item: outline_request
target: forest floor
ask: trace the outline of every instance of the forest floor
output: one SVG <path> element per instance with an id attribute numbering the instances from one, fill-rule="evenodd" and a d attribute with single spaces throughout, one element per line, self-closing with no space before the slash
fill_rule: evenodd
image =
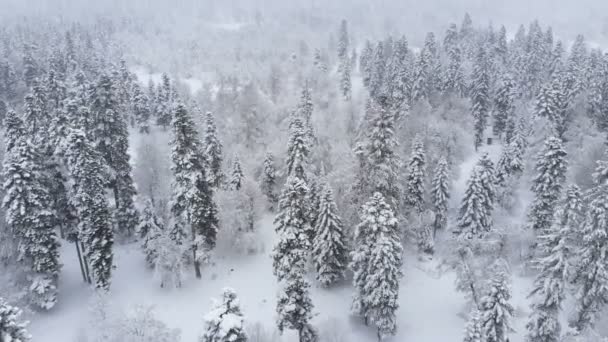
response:
<path id="1" fill-rule="evenodd" d="M 266 247 L 258 255 L 235 256 L 233 251 L 218 251 L 213 264 L 206 267 L 201 280 L 195 280 L 189 269 L 183 288 L 171 290 L 160 288 L 152 272 L 146 267 L 144 258 L 137 244 L 115 246 L 115 269 L 109 298 L 112 305 L 128 308 L 137 305 L 153 306 L 156 316 L 170 327 L 182 329 L 182 341 L 196 341 L 203 330 L 203 316 L 211 307 L 211 298 L 219 297 L 223 287 L 233 287 L 241 299 L 242 307 L 248 325 L 261 324 L 267 332 L 275 331 L 275 309 L 277 290 L 276 280 L 272 272 L 272 261 L 269 255 L 275 239 L 272 217 L 269 213 L 259 223 L 259 234 Z M 415 252 L 405 254 L 405 261 L 400 289 L 398 317 L 398 332 L 393 341 L 413 341 L 436 342 L 457 341 L 461 339 L 468 309 L 463 294 L 455 291 L 455 273 L 447 269 L 438 256 L 434 258 L 419 258 Z M 94 293 L 89 286 L 83 283 L 73 245 L 65 244 L 62 256 L 63 267 L 60 285 L 61 292 L 57 306 L 51 312 L 37 314 L 32 317 L 30 329 L 35 341 L 78 341 L 89 320 L 88 308 Z M 352 287 L 346 283 L 331 289 L 323 289 L 313 285 L 312 294 L 316 315 L 313 322 L 328 342 L 363 342 L 376 340 L 375 332 L 350 315 Z M 512 342 L 523 341 L 529 306 L 526 296 L 531 287 L 531 278 L 519 276 L 514 269 L 512 303 L 516 309 L 514 324 L 515 331 L 510 338 Z M 462 165 L 459 178 L 453 184 L 452 209 L 457 208 L 465 188 L 466 178 L 481 153 L 487 151 L 495 161 L 500 151 L 500 146 L 489 146 L 468 157 Z M 280 341 L 296 341 L 295 335 L 286 334 Z"/>

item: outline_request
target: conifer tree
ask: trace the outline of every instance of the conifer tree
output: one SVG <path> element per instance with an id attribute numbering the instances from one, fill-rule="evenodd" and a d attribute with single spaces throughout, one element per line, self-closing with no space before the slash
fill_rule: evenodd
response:
<path id="1" fill-rule="evenodd" d="M 431 198 L 435 215 L 434 231 L 441 229 L 445 229 L 447 225 L 447 221 L 448 199 L 450 198 L 449 189 L 449 168 L 448 163 L 445 157 L 441 157 L 436 167 L 432 182 L 431 194 Z"/>
<path id="2" fill-rule="evenodd" d="M 154 267 L 158 254 L 156 250 L 155 242 L 161 235 L 164 230 L 164 227 L 156 214 L 154 206 L 151 200 L 147 200 L 142 215 L 141 220 L 137 228 L 137 232 L 140 240 L 142 249 L 145 255 L 146 261 L 150 268 Z"/>
<path id="3" fill-rule="evenodd" d="M 469 318 L 465 328 L 465 334 L 463 342 L 483 342 L 483 337 L 482 333 L 481 324 L 480 314 L 477 309 L 473 309 L 469 316 Z"/>
<path id="4" fill-rule="evenodd" d="M 418 59 L 414 68 L 412 91 L 411 98 L 413 104 L 418 101 L 428 99 L 430 92 L 429 77 L 430 79 L 432 57 L 431 53 L 428 49 L 424 48 L 419 54 Z"/>
<path id="5" fill-rule="evenodd" d="M 113 259 L 113 252 L 112 248 L 114 239 L 109 210 L 104 187 L 105 179 L 101 155 L 94 149 L 92 144 L 83 132 L 78 130 L 72 130 L 68 138 L 68 168 L 74 183 L 71 196 L 74 200 L 79 222 L 78 231 L 78 239 L 83 243 L 86 260 L 90 265 L 96 287 L 105 291 L 109 290 Z"/>
<path id="6" fill-rule="evenodd" d="M 514 141 L 506 145 L 497 164 L 496 170 L 495 183 L 497 187 L 502 187 L 507 186 L 507 181 L 512 177 L 518 177 L 523 171 L 523 167 L 522 152 L 518 144 Z"/>
<path id="7" fill-rule="evenodd" d="M 150 125 L 151 113 L 149 104 L 149 100 L 137 82 L 134 82 L 132 92 L 133 93 L 131 103 L 134 119 L 138 128 L 140 133 L 146 134 L 150 134 Z"/>
<path id="8" fill-rule="evenodd" d="M 5 302 L 4 299 L 0 298 L 0 340 L 8 342 L 26 342 L 31 340 L 31 336 L 26 329 L 29 322 L 20 321 L 20 318 L 22 311 L 16 307 L 14 307 Z"/>
<path id="9" fill-rule="evenodd" d="M 511 76 L 506 72 L 502 77 L 501 83 L 496 92 L 494 103 L 494 114 L 493 131 L 494 135 L 500 136 L 505 132 L 508 120 L 514 115 L 515 84 Z"/>
<path id="10" fill-rule="evenodd" d="M 278 319 L 277 323 L 279 331 L 282 332 L 286 329 L 292 329 L 298 331 L 299 338 L 299 342 L 317 342 L 319 338 L 317 332 L 309 323 L 312 317 L 312 311 L 314 307 L 309 292 L 310 285 L 304 278 L 304 270 L 299 267 L 294 267 L 288 273 L 283 281 L 283 291 L 280 293 L 277 304 L 277 309 Z"/>
<path id="11" fill-rule="evenodd" d="M 489 281 L 487 293 L 481 300 L 481 315 L 482 335 L 485 342 L 509 342 L 508 334 L 513 330 L 511 327 L 511 319 L 514 312 L 514 307 L 508 302 L 511 298 L 511 291 L 508 276 L 508 271 L 506 266 L 500 265 L 501 261 L 497 261 L 498 265 L 493 276 Z"/>
<path id="12" fill-rule="evenodd" d="M 406 38 L 403 35 L 395 44 L 395 49 L 390 62 L 387 75 L 390 81 L 389 90 L 391 108 L 394 112 L 396 122 L 399 122 L 400 120 L 408 115 L 410 109 L 411 79 L 410 53 L 408 49 L 408 43 Z"/>
<path id="13" fill-rule="evenodd" d="M 169 77 L 166 73 L 163 73 L 161 77 L 161 83 L 158 87 L 157 92 L 157 96 L 156 102 L 157 106 L 155 111 L 157 116 L 156 121 L 157 125 L 162 126 L 165 130 L 171 125 L 173 113 L 175 109 L 175 99 L 173 95 L 173 91 L 171 81 Z"/>
<path id="14" fill-rule="evenodd" d="M 482 167 L 476 166 L 473 170 L 467 183 L 467 188 L 459 210 L 458 223 L 454 233 L 466 239 L 481 238 L 487 232 L 491 230 L 492 222 L 491 214 L 487 210 L 487 202 L 491 200 L 487 196 L 487 189 L 484 189 L 484 182 L 482 179 Z"/>
<path id="15" fill-rule="evenodd" d="M 565 181 L 567 166 L 566 153 L 559 138 L 551 137 L 545 141 L 544 149 L 539 156 L 536 166 L 537 175 L 534 177 L 532 189 L 535 195 L 529 217 L 531 226 L 533 230 L 542 234 L 545 230 L 549 229 L 552 223 L 554 214 L 555 206 L 560 197 L 562 188 Z"/>
<path id="16" fill-rule="evenodd" d="M 314 108 L 312 100 L 312 96 L 307 82 L 302 91 L 300 102 L 297 107 L 295 113 L 297 117 L 301 119 L 305 134 L 306 142 L 311 149 L 312 144 L 316 141 L 316 137 L 315 132 L 312 121 L 312 116 Z"/>
<path id="17" fill-rule="evenodd" d="M 278 211 L 274 221 L 276 231 L 279 237 L 279 239 L 273 250 L 273 265 L 274 273 L 280 282 L 284 279 L 292 268 L 299 268 L 304 269 L 307 252 L 310 248 L 310 238 L 312 229 L 309 225 L 306 206 L 308 189 L 306 183 L 301 179 L 290 175 L 287 180 L 280 198 Z"/>
<path id="18" fill-rule="evenodd" d="M 359 64 L 360 71 L 362 75 L 363 81 L 364 86 L 369 88 L 371 79 L 372 69 L 372 64 L 374 56 L 374 51 L 371 41 L 367 40 L 364 48 L 361 54 Z"/>
<path id="19" fill-rule="evenodd" d="M 376 192 L 364 206 L 361 215 L 361 223 L 357 226 L 355 234 L 355 248 L 351 255 L 351 262 L 350 266 L 354 273 L 353 282 L 355 293 L 353 300 L 353 312 L 363 318 L 366 324 L 370 322 L 377 326 L 379 339 L 394 334 L 396 328 L 395 313 L 398 307 L 397 301 L 400 272 L 402 247 L 400 243 L 400 233 L 397 227 L 398 223 L 393 211 L 380 192 Z"/>
<path id="20" fill-rule="evenodd" d="M 446 69 L 442 86 L 444 91 L 451 92 L 460 96 L 465 95 L 466 87 L 464 77 L 464 73 L 462 69 L 462 53 L 459 43 L 451 40 L 457 39 L 455 31 L 457 27 L 453 24 L 446 34 L 447 46 L 443 46 L 447 49 L 448 65 Z"/>
<path id="21" fill-rule="evenodd" d="M 338 215 L 337 209 L 333 197 L 333 192 L 329 185 L 326 185 L 320 200 L 320 209 L 315 228 L 315 234 L 312 249 L 312 255 L 317 273 L 317 280 L 325 287 L 329 286 L 343 278 L 348 258 L 346 246 L 345 236 L 341 219 Z"/>
<path id="22" fill-rule="evenodd" d="M 211 184 L 216 188 L 220 187 L 224 180 L 224 175 L 222 170 L 223 154 L 223 147 L 217 135 L 217 130 L 212 112 L 207 112 L 205 115 L 205 133 L 204 138 L 205 154 L 208 165 L 208 170 Z"/>
<path id="23" fill-rule="evenodd" d="M 344 18 L 341 22 L 340 26 L 338 42 L 338 58 L 340 62 L 347 59 L 349 48 L 349 40 L 348 27 L 348 23 Z"/>
<path id="24" fill-rule="evenodd" d="M 306 167 L 310 153 L 310 146 L 307 141 L 305 128 L 301 119 L 294 116 L 292 119 L 290 126 L 290 136 L 288 144 L 287 159 L 287 175 L 296 177 L 303 180 L 306 180 Z"/>
<path id="25" fill-rule="evenodd" d="M 371 97 L 375 99 L 379 98 L 383 93 L 386 89 L 384 86 L 384 82 L 386 65 L 386 57 L 384 53 L 384 47 L 382 42 L 378 42 L 374 52 L 374 56 L 370 66 L 371 71 L 368 89 Z"/>
<path id="26" fill-rule="evenodd" d="M 201 264 L 207 261 L 210 252 L 215 246 L 218 227 L 217 209 L 213 197 L 213 190 L 208 181 L 205 160 L 199 138 L 192 118 L 183 104 L 179 104 L 175 109 L 172 122 L 173 130 L 172 149 L 173 193 L 171 205 L 171 211 L 176 221 L 173 230 L 173 236 L 178 244 L 180 239 L 186 235 L 185 229 L 190 227 L 190 233 L 195 273 L 197 278 L 201 277 Z"/>
<path id="27" fill-rule="evenodd" d="M 238 155 L 234 157 L 233 162 L 231 176 L 229 184 L 229 188 L 232 190 L 240 190 L 242 186 L 244 176 L 243 173 Z"/>
<path id="28" fill-rule="evenodd" d="M 425 174 L 426 160 L 423 142 L 420 137 L 416 137 L 413 144 L 412 150 L 412 154 L 408 163 L 406 179 L 405 200 L 405 204 L 419 213 L 422 212 L 424 206 L 425 186 L 424 187 L 425 179 Z"/>
<path id="29" fill-rule="evenodd" d="M 538 94 L 535 106 L 535 115 L 545 118 L 552 124 L 554 132 L 559 138 L 563 138 L 563 134 L 566 128 L 566 113 L 567 99 L 562 86 L 560 79 L 554 79 L 552 82 L 542 87 Z"/>
<path id="30" fill-rule="evenodd" d="M 534 342 L 556 342 L 560 341 L 561 326 L 559 320 L 559 315 L 567 292 L 566 288 L 571 278 L 573 271 L 572 261 L 574 254 L 572 250 L 574 234 L 578 219 L 570 207 L 573 203 L 570 203 L 567 195 L 563 206 L 556 214 L 556 222 L 538 238 L 536 266 L 540 269 L 540 273 L 536 276 L 533 289 L 530 296 L 534 296 L 535 300 L 532 305 L 532 311 L 527 327 L 528 332 L 527 341 Z"/>
<path id="31" fill-rule="evenodd" d="M 221 301 L 216 301 L 212 310 L 204 317 L 206 329 L 199 342 L 245 342 L 248 340 L 244 325 L 244 318 L 240 306 L 240 302 L 234 290 L 230 288 L 224 288 Z"/>
<path id="32" fill-rule="evenodd" d="M 472 81 L 470 87 L 471 91 L 472 113 L 474 119 L 475 139 L 475 145 L 476 151 L 482 144 L 484 131 L 486 127 L 490 104 L 490 99 L 489 95 L 490 87 L 490 78 L 486 53 L 484 48 L 480 48 L 475 60 L 472 77 Z"/>
<path id="33" fill-rule="evenodd" d="M 351 64 L 349 60 L 345 60 L 341 68 L 340 81 L 340 88 L 342 96 L 345 101 L 349 101 L 351 99 L 352 95 L 351 69 Z"/>
<path id="34" fill-rule="evenodd" d="M 267 200 L 270 204 L 271 211 L 273 211 L 278 202 L 278 196 L 276 193 L 276 181 L 277 174 L 276 169 L 274 163 L 274 159 L 273 155 L 269 152 L 267 152 L 264 160 L 263 167 L 261 182 L 261 189 Z"/>
<path id="35" fill-rule="evenodd" d="M 15 140 L 15 145 L 6 155 L 3 169 L 4 191 L 3 207 L 6 211 L 5 219 L 9 229 L 17 239 L 18 247 L 18 259 L 23 263 L 27 270 L 31 300 L 38 308 L 49 310 L 54 306 L 57 300 L 57 282 L 60 268 L 59 255 L 59 242 L 55 232 L 54 224 L 56 219 L 54 214 L 50 209 L 52 201 L 44 172 L 42 156 L 24 135 Z"/>
<path id="36" fill-rule="evenodd" d="M 583 239 L 582 246 L 577 254 L 578 262 L 575 269 L 575 284 L 577 288 L 577 298 L 576 313 L 574 319 L 570 321 L 570 326 L 580 332 L 593 327 L 598 315 L 608 302 L 608 271 L 606 267 L 608 260 L 608 256 L 605 252 L 605 247 L 608 243 L 608 233 L 606 225 L 608 218 L 608 192 L 606 188 L 606 162 L 599 162 L 594 175 L 595 186 L 592 190 L 594 197 L 589 204 L 580 235 Z"/>

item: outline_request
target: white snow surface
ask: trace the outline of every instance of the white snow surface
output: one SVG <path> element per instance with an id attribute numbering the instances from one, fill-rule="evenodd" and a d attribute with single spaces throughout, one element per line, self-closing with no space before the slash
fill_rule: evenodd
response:
<path id="1" fill-rule="evenodd" d="M 182 332 L 182 341 L 196 341 L 204 330 L 204 316 L 213 308 L 211 298 L 219 297 L 224 287 L 232 287 L 239 297 L 247 326 L 259 323 L 268 331 L 275 331 L 277 283 L 272 271 L 272 260 L 270 254 L 275 238 L 272 216 L 268 214 L 259 223 L 259 234 L 266 247 L 265 251 L 253 256 L 235 256 L 233 251 L 217 251 L 213 264 L 206 267 L 200 280 L 194 279 L 192 270 L 187 270 L 188 277 L 181 289 L 169 290 L 160 288 L 151 270 L 147 269 L 138 244 L 115 246 L 115 269 L 112 280 L 110 302 L 125 309 L 140 304 L 153 305 L 158 319 L 163 321 L 171 328 L 179 328 Z M 436 342 L 457 341 L 461 339 L 467 313 L 466 303 L 462 294 L 455 291 L 455 273 L 446 270 L 439 259 L 422 261 L 413 253 L 406 253 L 400 290 L 397 334 L 391 341 L 409 341 Z M 73 245 L 65 243 L 62 252 L 63 268 L 59 287 L 61 291 L 57 305 L 50 313 L 41 313 L 31 317 L 30 331 L 36 341 L 77 341 L 80 327 L 85 327 L 88 320 L 88 304 L 93 296 L 93 290 L 83 283 Z M 315 315 L 313 322 L 323 336 L 334 335 L 337 329 L 342 341 L 359 342 L 376 341 L 375 330 L 365 327 L 359 319 L 350 315 L 351 298 L 353 290 L 349 283 L 330 289 L 312 288 Z M 531 279 L 522 277 L 514 270 L 512 303 L 516 309 L 516 316 L 513 323 L 516 332 L 511 335 L 511 342 L 523 341 L 529 306 L 526 296 L 531 288 Z M 489 146 L 470 156 L 461 166 L 461 177 L 453 183 L 452 202 L 452 211 L 462 196 L 469 173 L 481 153 L 487 150 L 493 160 L 497 160 L 500 150 L 500 146 Z M 286 333 L 280 341 L 297 341 L 296 334 Z M 314 285 L 314 279 L 311 272 L 310 280 Z"/>

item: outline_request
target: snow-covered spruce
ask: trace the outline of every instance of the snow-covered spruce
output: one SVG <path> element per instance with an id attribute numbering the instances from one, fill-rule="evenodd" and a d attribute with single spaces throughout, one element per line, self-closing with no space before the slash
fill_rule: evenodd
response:
<path id="1" fill-rule="evenodd" d="M 437 230 L 446 229 L 447 227 L 448 201 L 450 197 L 449 190 L 450 186 L 449 171 L 448 163 L 445 157 L 441 157 L 438 162 L 436 167 L 432 181 L 431 194 L 431 200 L 435 214 L 434 235 Z"/>
<path id="2" fill-rule="evenodd" d="M 482 179 L 483 168 L 480 166 L 475 166 L 468 181 L 466 190 L 460 206 L 457 226 L 454 230 L 454 234 L 467 239 L 480 238 L 490 231 L 492 226 L 492 213 L 487 211 L 490 200 L 487 195 L 489 190 L 485 188 L 486 184 Z"/>
<path id="3" fill-rule="evenodd" d="M 24 265 L 29 283 L 30 301 L 39 308 L 47 310 L 52 308 L 57 300 L 57 282 L 61 265 L 59 261 L 59 243 L 55 230 L 55 217 L 53 212 L 49 210 L 52 200 L 48 182 L 43 169 L 43 157 L 24 135 L 14 141 L 15 145 L 6 153 L 3 169 L 3 185 L 4 197 L 1 205 L 6 211 L 5 218 L 9 231 L 18 244 L 18 260 Z M 18 124 L 18 118 L 11 119 Z"/>
<path id="4" fill-rule="evenodd" d="M 419 136 L 414 139 L 412 150 L 412 154 L 408 163 L 406 179 L 406 185 L 404 197 L 404 203 L 418 213 L 422 212 L 424 206 L 425 186 L 425 174 L 426 160 L 423 142 L 420 136 Z"/>
<path id="5" fill-rule="evenodd" d="M 513 79 L 509 73 L 507 71 L 502 75 L 500 84 L 496 92 L 494 103 L 493 131 L 494 135 L 501 136 L 506 130 L 508 121 L 514 114 L 515 108 L 514 104 L 515 94 L 515 84 Z"/>
<path id="6" fill-rule="evenodd" d="M 218 222 L 216 205 L 213 199 L 213 189 L 208 181 L 204 155 L 202 153 L 201 143 L 195 130 L 194 121 L 183 104 L 179 104 L 175 110 L 172 123 L 173 129 L 172 151 L 173 191 L 171 206 L 171 211 L 175 219 L 172 234 L 177 244 L 181 244 L 180 240 L 190 232 L 191 247 L 196 278 L 201 278 L 201 264 L 207 261 L 210 251 L 215 247 L 218 228 Z"/>
<path id="7" fill-rule="evenodd" d="M 471 91 L 471 98 L 472 106 L 471 111 L 474 119 L 475 139 L 475 149 L 477 150 L 483 142 L 483 135 L 488 121 L 490 102 L 490 98 L 489 94 L 490 90 L 490 77 L 488 67 L 487 55 L 484 48 L 480 47 L 476 57 L 473 69 L 472 79 L 470 87 Z"/>
<path id="8" fill-rule="evenodd" d="M 277 325 L 280 333 L 287 329 L 297 330 L 299 337 L 299 342 L 317 342 L 319 338 L 316 330 L 310 323 L 312 316 L 312 311 L 314 307 L 309 293 L 310 285 L 304 277 L 304 269 L 298 266 L 291 268 L 281 281 L 282 288 L 277 301 L 277 312 L 278 316 Z"/>
<path id="9" fill-rule="evenodd" d="M 530 224 L 532 229 L 537 232 L 541 233 L 545 230 L 549 229 L 553 221 L 555 206 L 560 197 L 562 188 L 566 177 L 567 166 L 566 153 L 559 138 L 553 137 L 549 137 L 545 142 L 543 151 L 540 154 L 536 166 L 537 173 L 533 181 L 532 190 L 535 195 L 529 215 Z"/>
<path id="10" fill-rule="evenodd" d="M 90 265 L 96 287 L 108 291 L 110 284 L 113 260 L 113 245 L 114 237 L 107 200 L 105 196 L 105 182 L 101 156 L 95 149 L 84 133 L 79 130 L 72 130 L 68 138 L 68 168 L 74 183 L 71 194 L 73 198 L 77 211 L 79 223 L 78 230 L 78 239 L 83 243 L 86 260 Z"/>
<path id="11" fill-rule="evenodd" d="M 274 156 L 270 153 L 266 153 L 266 155 L 263 164 L 263 169 L 260 184 L 261 189 L 267 200 L 269 204 L 269 210 L 274 211 L 278 203 L 278 196 L 276 192 L 277 176 L 277 172 L 274 163 Z"/>
<path id="12" fill-rule="evenodd" d="M 31 336 L 26 329 L 28 322 L 24 322 L 20 321 L 21 310 L 6 303 L 4 299 L 0 298 L 0 340 L 4 342 L 26 342 L 31 340 Z"/>
<path id="13" fill-rule="evenodd" d="M 230 190 L 235 190 L 237 191 L 241 189 L 244 177 L 239 157 L 238 158 L 238 155 L 233 158 L 232 171 L 230 177 L 229 183 L 228 185 Z"/>
<path id="14" fill-rule="evenodd" d="M 141 246 L 144 253 L 146 261 L 149 267 L 154 267 L 157 256 L 156 246 L 155 245 L 156 241 L 161 235 L 164 230 L 164 227 L 156 214 L 156 210 L 151 200 L 147 200 L 142 214 L 140 223 L 136 230 L 141 241 Z"/>
<path id="15" fill-rule="evenodd" d="M 495 265 L 494 274 L 488 283 L 486 295 L 481 300 L 480 307 L 483 342 L 509 342 L 508 334 L 512 332 L 511 321 L 514 312 L 514 308 L 509 302 L 511 298 L 511 293 L 508 269 L 505 260 L 498 260 Z"/>
<path id="16" fill-rule="evenodd" d="M 223 154 L 223 147 L 217 135 L 217 130 L 214 117 L 210 111 L 205 114 L 205 122 L 204 120 L 205 130 L 204 139 L 205 153 L 207 165 L 208 175 L 210 179 L 210 183 L 217 189 L 223 184 L 225 177 L 222 170 Z"/>
<path id="17" fill-rule="evenodd" d="M 366 323 L 371 323 L 376 326 L 379 339 L 393 335 L 396 331 L 396 312 L 398 304 L 399 279 L 401 275 L 402 249 L 397 222 L 393 211 L 380 192 L 376 192 L 364 206 L 361 215 L 361 222 L 357 228 L 355 236 L 355 248 L 351 255 L 352 259 L 351 268 L 354 272 L 353 283 L 355 290 L 353 301 L 353 313 L 364 318 Z"/>
<path id="18" fill-rule="evenodd" d="M 244 329 L 244 317 L 240 308 L 240 303 L 235 291 L 230 288 L 224 288 L 221 300 L 215 302 L 213 309 L 204 317 L 205 325 L 205 331 L 202 337 L 200 338 L 200 342 L 247 342 L 247 335 Z"/>
<path id="19" fill-rule="evenodd" d="M 465 327 L 464 334 L 463 342 L 483 342 L 483 339 L 481 323 L 481 319 L 479 311 L 477 309 L 473 309 L 469 315 L 469 317 Z"/>
<path id="20" fill-rule="evenodd" d="M 296 177 L 303 180 L 306 180 L 306 172 L 308 160 L 310 153 L 310 149 L 309 140 L 307 136 L 307 132 L 302 119 L 294 115 L 290 123 L 290 136 L 288 144 L 287 157 L 287 175 Z"/>
<path id="21" fill-rule="evenodd" d="M 324 286 L 328 286 L 343 278 L 347 262 L 348 254 L 346 246 L 346 240 L 341 219 L 338 215 L 336 205 L 334 201 L 332 189 L 326 184 L 321 197 L 320 210 L 315 229 L 315 234 L 313 243 L 312 255 L 317 273 L 316 279 Z"/>

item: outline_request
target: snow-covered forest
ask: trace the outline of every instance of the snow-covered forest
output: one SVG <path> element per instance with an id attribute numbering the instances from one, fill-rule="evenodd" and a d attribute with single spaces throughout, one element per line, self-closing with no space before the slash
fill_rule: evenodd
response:
<path id="1" fill-rule="evenodd" d="M 338 342 L 405 341 L 428 342 L 608 342 L 608 52 L 608 4 L 598 0 L 560 1 L 377 1 L 184 0 L 180 1 L 0 0 L 0 342 Z"/>

